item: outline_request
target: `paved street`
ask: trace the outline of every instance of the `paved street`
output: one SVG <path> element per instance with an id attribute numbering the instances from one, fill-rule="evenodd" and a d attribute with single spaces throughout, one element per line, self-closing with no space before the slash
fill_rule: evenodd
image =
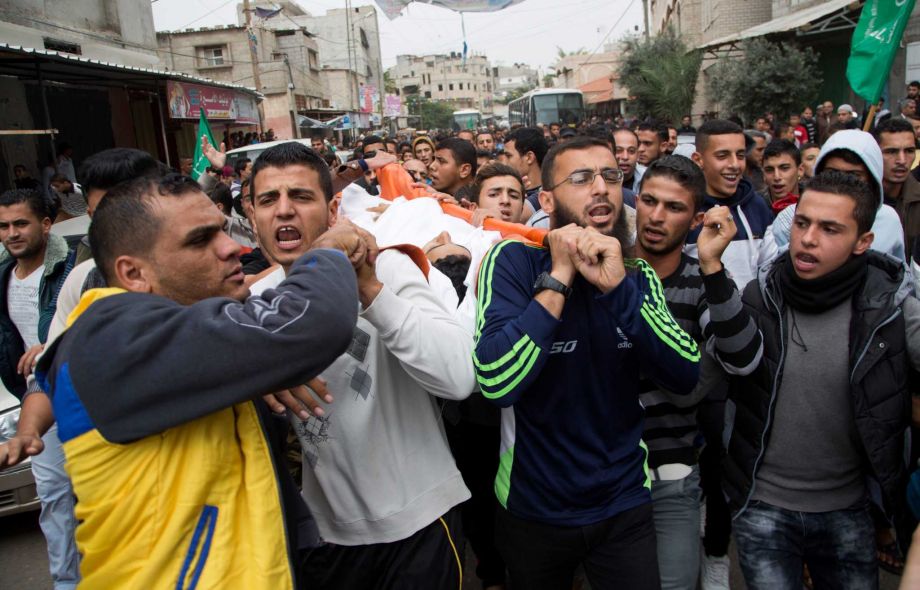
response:
<path id="1" fill-rule="evenodd" d="M 52 586 L 47 570 L 47 561 L 43 539 L 38 523 L 38 511 L 7 517 L 0 521 L 0 579 L 0 590 L 51 590 Z M 464 581 L 464 590 L 478 590 L 480 587 L 474 573 L 475 561 L 468 549 Z M 898 590 L 898 578 L 882 571 L 880 590 Z M 736 567 L 732 569 L 732 590 L 744 590 L 745 586 Z M 586 583 L 581 590 L 590 590 Z"/>

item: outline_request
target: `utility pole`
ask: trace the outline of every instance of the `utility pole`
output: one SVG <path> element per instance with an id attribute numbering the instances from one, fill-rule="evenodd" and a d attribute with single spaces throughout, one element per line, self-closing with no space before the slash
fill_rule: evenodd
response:
<path id="1" fill-rule="evenodd" d="M 262 89 L 260 78 L 259 68 L 258 49 L 256 39 L 252 27 L 252 11 L 250 8 L 250 0 L 243 0 L 243 9 L 246 19 L 246 29 L 247 39 L 250 49 L 251 62 L 253 74 L 253 79 L 256 91 L 261 93 Z M 264 131 L 264 124 L 261 103 L 258 107 L 260 121 L 259 126 L 260 133 Z"/>
<path id="2" fill-rule="evenodd" d="M 644 21 L 644 29 L 645 39 L 648 40 L 650 35 L 649 26 L 649 19 L 648 0 L 642 0 Z"/>
<path id="3" fill-rule="evenodd" d="M 349 102 L 348 109 L 352 110 L 356 102 L 354 88 L 356 80 L 355 68 L 352 58 L 352 40 L 353 34 L 351 20 L 351 0 L 346 0 L 346 44 L 348 60 L 347 81 L 349 89 Z M 353 119 L 351 124 L 354 138 L 354 131 L 356 123 Z M 353 111 L 352 115 L 356 114 Z"/>

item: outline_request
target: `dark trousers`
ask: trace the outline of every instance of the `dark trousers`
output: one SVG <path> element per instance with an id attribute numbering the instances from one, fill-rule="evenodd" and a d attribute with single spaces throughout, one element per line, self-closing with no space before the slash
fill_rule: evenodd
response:
<path id="1" fill-rule="evenodd" d="M 701 484 L 706 504 L 705 533 L 703 540 L 703 547 L 706 554 L 713 557 L 721 557 L 727 555 L 732 529 L 731 512 L 722 490 L 722 473 L 725 450 L 722 444 L 722 432 L 724 425 L 725 401 L 707 402 L 699 406 L 698 419 L 701 430 L 704 434 L 706 442 L 699 459 Z"/>
<path id="2" fill-rule="evenodd" d="M 809 513 L 787 510 L 759 501 L 752 501 L 748 507 L 736 517 L 734 524 L 740 564 L 749 590 L 800 590 L 803 583 L 803 563 L 807 565 L 816 590 L 870 590 L 878 588 L 879 583 L 874 528 L 867 501 L 849 509 L 820 513 Z"/>
<path id="3" fill-rule="evenodd" d="M 494 490 L 494 483 L 499 463 L 500 427 L 477 424 L 462 418 L 456 423 L 444 422 L 448 440 L 458 468 L 471 494 L 471 498 L 462 505 L 463 530 L 477 559 L 476 575 L 481 581 L 483 587 L 505 584 L 505 563 L 496 547 L 495 538 L 495 513 L 499 506 Z"/>
<path id="4" fill-rule="evenodd" d="M 306 553 L 302 562 L 299 583 L 301 588 L 313 590 L 459 590 L 462 585 L 462 564 L 464 549 L 460 509 L 455 507 L 442 517 L 405 539 L 395 542 L 357 546 L 325 545 Z"/>
<path id="5" fill-rule="evenodd" d="M 507 565 L 514 590 L 571 590 L 576 568 L 583 563 L 592 590 L 628 589 L 633 590 L 660 590 L 660 585 L 652 504 L 648 503 L 589 526 L 573 527 L 556 526 L 520 519 L 500 507 L 497 518 L 497 535 L 498 545 Z"/>

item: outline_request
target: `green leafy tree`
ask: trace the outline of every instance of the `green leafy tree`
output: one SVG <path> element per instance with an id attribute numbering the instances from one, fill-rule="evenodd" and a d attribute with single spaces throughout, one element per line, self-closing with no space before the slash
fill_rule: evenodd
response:
<path id="1" fill-rule="evenodd" d="M 389 94 L 396 94 L 397 86 L 395 81 L 390 70 L 386 70 L 383 75 L 384 85 L 385 92 Z"/>
<path id="2" fill-rule="evenodd" d="M 719 61 L 707 86 L 710 99 L 720 104 L 723 112 L 737 113 L 749 122 L 767 112 L 772 112 L 783 121 L 791 114 L 801 112 L 804 105 L 815 103 L 822 83 L 817 54 L 810 48 L 802 49 L 788 43 L 771 43 L 759 37 L 745 43 L 743 57 Z"/>
<path id="3" fill-rule="evenodd" d="M 519 98 L 532 89 L 531 87 L 527 86 L 523 86 L 514 89 L 508 92 L 507 96 L 496 99 L 495 102 L 501 104 L 507 104 L 516 99 Z"/>
<path id="4" fill-rule="evenodd" d="M 426 129 L 450 129 L 453 121 L 453 114 L 454 108 L 449 104 L 445 102 L 433 101 L 427 99 L 423 99 L 418 102 L 418 113 L 420 117 L 421 128 Z"/>
<path id="5" fill-rule="evenodd" d="M 560 59 L 564 58 L 568 56 L 583 55 L 588 53 L 587 49 L 583 47 L 576 50 L 567 52 L 559 46 L 557 44 L 557 57 Z"/>
<path id="6" fill-rule="evenodd" d="M 703 56 L 699 51 L 691 50 L 677 37 L 672 29 L 668 28 L 660 35 L 647 39 L 640 37 L 629 38 L 624 43 L 623 57 L 618 71 L 620 83 L 628 89 L 630 97 L 629 110 L 640 116 L 650 116 L 661 121 L 678 122 L 682 116 L 690 112 L 694 101 L 696 82 Z"/>

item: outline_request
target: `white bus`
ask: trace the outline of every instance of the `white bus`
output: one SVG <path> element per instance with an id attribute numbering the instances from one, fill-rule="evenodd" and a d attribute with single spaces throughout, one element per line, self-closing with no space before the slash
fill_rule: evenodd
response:
<path id="1" fill-rule="evenodd" d="M 508 104 L 510 126 L 522 125 L 528 127 L 545 124 L 558 123 L 565 125 L 576 125 L 582 122 L 585 117 L 584 99 L 581 91 L 574 89 L 554 88 L 550 89 L 535 89 Z"/>
<path id="2" fill-rule="evenodd" d="M 482 115 L 480 111 L 472 109 L 453 111 L 453 127 L 455 131 L 464 130 L 474 130 L 480 128 L 482 121 Z"/>

